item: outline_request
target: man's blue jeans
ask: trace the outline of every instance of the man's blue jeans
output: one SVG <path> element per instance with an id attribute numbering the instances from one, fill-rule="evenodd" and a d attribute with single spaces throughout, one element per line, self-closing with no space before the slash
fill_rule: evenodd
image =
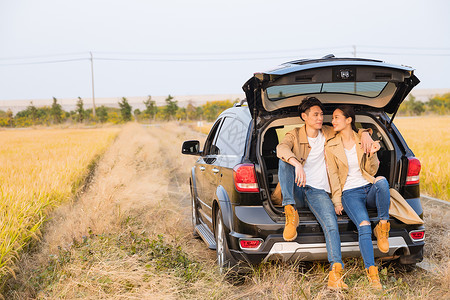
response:
<path id="1" fill-rule="evenodd" d="M 295 167 L 281 160 L 279 160 L 278 178 L 280 183 L 283 199 L 282 206 L 293 205 L 301 208 L 308 206 L 313 213 L 323 229 L 325 237 L 328 256 L 328 260 L 332 266 L 335 263 L 341 263 L 343 267 L 344 265 L 342 261 L 340 239 L 337 221 L 337 217 L 331 199 L 325 190 L 317 189 L 307 185 L 304 187 L 300 187 L 295 184 Z M 324 180 L 328 180 L 326 177 Z"/>
<path id="2" fill-rule="evenodd" d="M 377 208 L 378 220 L 389 220 L 389 212 L 390 198 L 389 185 L 386 179 L 382 178 L 373 184 L 368 184 L 364 186 L 343 191 L 342 197 L 342 201 L 345 211 L 349 217 L 357 227 L 358 231 L 359 243 L 360 250 L 365 264 L 365 269 L 375 265 L 374 258 L 374 254 L 372 240 L 372 231 L 370 225 L 359 225 L 364 221 L 370 222 L 367 207 L 373 208 Z"/>

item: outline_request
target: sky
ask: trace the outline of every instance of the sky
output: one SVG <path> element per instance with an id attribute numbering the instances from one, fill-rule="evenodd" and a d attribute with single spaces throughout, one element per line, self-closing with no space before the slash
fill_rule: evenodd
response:
<path id="1" fill-rule="evenodd" d="M 185 0 L 181 1 L 125 0 L 0 0 L 0 100 L 92 97 L 91 52 L 93 59 L 95 97 L 115 97 L 218 94 L 242 94 L 242 86 L 256 71 L 264 71 L 287 61 L 305 58 L 318 58 L 331 53 L 341 57 L 358 57 L 378 59 L 391 63 L 412 66 L 421 82 L 416 88 L 425 89 L 450 88 L 450 17 L 450 1 L 420 0 L 339 1 L 329 0 L 299 1 L 233 0 L 221 1 Z"/>

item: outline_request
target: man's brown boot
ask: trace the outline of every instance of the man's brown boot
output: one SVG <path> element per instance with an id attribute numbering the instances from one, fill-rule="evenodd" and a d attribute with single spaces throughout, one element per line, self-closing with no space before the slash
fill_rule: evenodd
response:
<path id="1" fill-rule="evenodd" d="M 286 221 L 284 230 L 283 235 L 284 240 L 287 241 L 293 241 L 297 236 L 297 228 L 299 224 L 299 218 L 297 210 L 291 205 L 287 205 L 283 208 L 285 209 L 285 213 Z"/>
<path id="2" fill-rule="evenodd" d="M 376 226 L 374 229 L 374 235 L 376 236 L 377 240 L 377 244 L 378 248 L 381 252 L 386 253 L 389 251 L 389 242 L 388 240 L 390 228 L 390 224 L 389 222 L 383 223 L 380 221 Z"/>
<path id="3" fill-rule="evenodd" d="M 348 286 L 344 283 L 343 278 L 343 271 L 341 263 L 334 263 L 332 267 L 332 269 L 329 273 L 328 285 L 327 288 L 330 289 L 348 289 Z"/>
<path id="4" fill-rule="evenodd" d="M 365 269 L 369 280 L 369 282 L 372 288 L 379 290 L 381 290 L 383 289 L 379 279 L 378 268 L 375 266 L 370 266 L 369 269 Z"/>

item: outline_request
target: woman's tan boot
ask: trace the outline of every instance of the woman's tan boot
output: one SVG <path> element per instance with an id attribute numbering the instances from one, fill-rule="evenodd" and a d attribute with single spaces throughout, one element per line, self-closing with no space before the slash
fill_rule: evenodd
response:
<path id="1" fill-rule="evenodd" d="M 366 271 L 371 287 L 378 290 L 382 290 L 383 289 L 379 279 L 378 268 L 375 266 L 370 266 L 368 270 L 367 268 Z"/>
<path id="2" fill-rule="evenodd" d="M 334 263 L 332 267 L 332 269 L 329 273 L 329 277 L 327 289 L 348 289 L 348 286 L 344 283 L 343 278 L 343 271 L 341 263 Z"/>
<path id="3" fill-rule="evenodd" d="M 374 229 L 374 235 L 376 236 L 377 240 L 377 245 L 379 250 L 384 253 L 388 253 L 389 249 L 389 240 L 388 242 L 390 228 L 390 224 L 389 222 L 383 223 L 380 221 L 376 226 Z"/>

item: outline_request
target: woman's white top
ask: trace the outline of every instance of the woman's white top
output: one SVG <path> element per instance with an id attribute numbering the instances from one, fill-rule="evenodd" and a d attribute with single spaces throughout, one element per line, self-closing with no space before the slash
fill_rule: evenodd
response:
<path id="1" fill-rule="evenodd" d="M 344 185 L 343 191 L 359 187 L 366 185 L 370 183 L 363 177 L 360 169 L 356 149 L 356 144 L 349 150 L 344 148 L 347 159 L 349 171 Z"/>
<path id="2" fill-rule="evenodd" d="M 324 190 L 330 194 L 330 188 L 328 180 L 327 172 L 324 153 L 325 136 L 323 134 L 320 129 L 316 138 L 307 137 L 311 149 L 309 154 L 303 167 L 306 177 L 306 184 L 314 188 Z"/>

